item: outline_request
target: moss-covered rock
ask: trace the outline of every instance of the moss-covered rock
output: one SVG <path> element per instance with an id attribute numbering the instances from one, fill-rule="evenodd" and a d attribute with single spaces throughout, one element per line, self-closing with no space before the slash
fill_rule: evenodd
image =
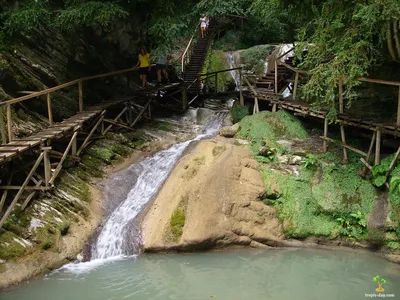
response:
<path id="1" fill-rule="evenodd" d="M 207 56 L 205 64 L 203 69 L 203 73 L 210 73 L 228 69 L 230 68 L 226 55 L 223 51 L 217 50 L 210 50 Z M 218 91 L 221 92 L 230 90 L 234 90 L 236 85 L 233 78 L 229 72 L 225 72 L 217 74 L 218 87 Z M 210 92 L 214 92 L 216 89 L 214 77 L 213 77 L 206 80 L 206 84 Z"/>
<path id="2" fill-rule="evenodd" d="M 251 143 L 251 149 L 254 154 L 258 153 L 259 148 L 265 144 L 266 144 L 270 147 L 283 151 L 284 149 L 277 141 L 281 139 L 300 138 L 304 139 L 308 137 L 308 133 L 301 124 L 301 122 L 285 111 L 281 111 L 274 113 L 268 111 L 264 111 L 255 115 L 245 117 L 240 121 L 241 129 L 239 132 L 240 137 L 247 140 Z"/>

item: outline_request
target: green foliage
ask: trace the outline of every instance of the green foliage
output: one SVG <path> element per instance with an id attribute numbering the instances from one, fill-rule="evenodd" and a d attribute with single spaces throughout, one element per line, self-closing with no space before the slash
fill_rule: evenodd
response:
<path id="1" fill-rule="evenodd" d="M 337 102 L 337 87 L 340 79 L 344 78 L 345 94 L 348 107 L 357 95 L 355 89 L 359 84 L 358 78 L 366 75 L 373 64 L 380 63 L 388 59 L 386 44 L 393 41 L 387 39 L 388 26 L 395 20 L 400 17 L 400 2 L 395 0 L 383 1 L 370 1 L 366 2 L 361 0 L 353 1 L 351 5 L 345 0 L 337 1 L 324 1 L 314 7 L 309 1 L 305 1 L 314 14 L 309 17 L 309 23 L 300 29 L 298 39 L 303 42 L 298 44 L 297 57 L 303 58 L 303 48 L 309 51 L 301 66 L 311 72 L 311 77 L 303 89 L 304 96 L 318 105 L 330 108 L 332 112 Z"/>
<path id="2" fill-rule="evenodd" d="M 226 55 L 223 51 L 217 50 L 210 50 L 207 56 L 205 64 L 203 68 L 203 73 L 210 73 L 219 71 L 231 68 L 230 67 L 227 60 Z M 218 86 L 218 92 L 230 90 L 231 88 L 235 86 L 234 80 L 229 72 L 225 72 L 223 73 L 219 73 L 217 78 Z M 215 83 L 214 76 L 206 80 L 206 84 L 210 91 L 215 91 L 216 85 L 215 87 Z"/>
<path id="3" fill-rule="evenodd" d="M 275 47 L 270 45 L 258 45 L 260 46 L 255 46 L 247 49 L 245 50 L 241 53 L 244 63 L 245 64 L 247 69 L 257 74 L 262 74 L 264 73 L 265 63 L 267 56 L 273 51 Z"/>
<path id="4" fill-rule="evenodd" d="M 400 244 L 399 242 L 391 241 L 389 242 L 387 243 L 389 244 L 387 244 L 390 249 L 396 251 L 394 250 L 399 250 L 400 248 Z"/>
<path id="5" fill-rule="evenodd" d="M 336 153 L 328 153 L 324 155 L 310 156 L 310 167 L 303 166 L 298 177 L 291 175 L 274 163 L 272 169 L 269 165 L 261 170 L 268 190 L 272 187 L 278 190 L 279 199 L 266 199 L 267 203 L 276 206 L 286 236 L 296 237 L 319 236 L 335 237 L 340 235 L 354 237 L 358 239 L 365 238 L 367 233 L 366 224 L 366 217 L 371 210 L 376 200 L 375 189 L 369 182 L 358 177 L 356 171 L 360 166 L 357 158 L 350 157 L 350 162 L 348 166 L 337 165 L 338 157 Z"/>
<path id="6" fill-rule="evenodd" d="M 231 113 L 234 125 L 235 124 L 241 121 L 245 116 L 249 115 L 249 108 L 246 106 L 242 106 L 238 103 L 236 101 L 232 107 L 231 112 Z"/>
<path id="7" fill-rule="evenodd" d="M 275 142 L 278 140 L 288 138 L 305 138 L 309 136 L 306 131 L 297 119 L 285 111 L 280 111 L 276 113 L 272 113 L 268 111 L 264 111 L 258 114 L 244 117 L 240 122 L 241 128 L 239 132 L 239 136 L 250 141 L 250 146 L 253 153 L 257 154 L 261 146 L 268 146 L 277 149 L 278 154 L 284 150 L 280 145 Z"/>
<path id="8" fill-rule="evenodd" d="M 65 31 L 77 31 L 89 27 L 108 27 L 115 19 L 127 17 L 128 13 L 123 8 L 117 4 L 108 2 L 103 2 L 89 1 L 69 6 L 64 10 L 60 11 L 59 15 L 55 18 L 56 25 Z"/>
<path id="9" fill-rule="evenodd" d="M 313 154 L 307 154 L 306 157 L 307 159 L 305 160 L 303 164 L 306 169 L 312 170 L 317 168 L 319 164 L 319 159 L 317 155 Z"/>
<path id="10" fill-rule="evenodd" d="M 46 24 L 50 19 L 51 13 L 46 9 L 40 5 L 32 5 L 25 9 L 11 13 L 5 14 L 6 18 L 3 29 L 6 34 L 10 36 L 19 33 L 28 34 L 38 27 L 41 24 Z"/>
<path id="11" fill-rule="evenodd" d="M 246 8 L 246 1 L 240 0 L 201 0 L 195 5 L 195 10 L 198 14 L 205 13 L 212 17 L 218 17 L 226 15 L 244 15 Z"/>
<path id="12" fill-rule="evenodd" d="M 337 220 L 340 224 L 342 226 L 341 231 L 340 233 L 345 236 L 357 238 L 359 239 L 361 237 L 366 234 L 367 231 L 365 215 L 364 215 L 359 211 L 356 212 L 358 213 L 353 213 L 339 217 Z"/>

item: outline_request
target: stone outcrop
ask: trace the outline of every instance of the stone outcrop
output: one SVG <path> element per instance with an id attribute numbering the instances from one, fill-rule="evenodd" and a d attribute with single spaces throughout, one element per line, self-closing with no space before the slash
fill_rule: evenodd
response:
<path id="1" fill-rule="evenodd" d="M 190 250 L 198 250 L 237 245 L 249 245 L 255 247 L 268 245 L 275 246 L 281 244 L 283 237 L 281 227 L 274 208 L 266 205 L 260 200 L 265 194 L 265 185 L 261 176 L 257 169 L 259 165 L 251 156 L 247 146 L 236 146 L 218 138 L 200 142 L 179 162 L 159 193 L 143 220 L 142 227 L 143 246 L 145 251 Z M 174 217 L 179 212 L 184 214 L 180 232 L 172 229 Z"/>
<path id="2" fill-rule="evenodd" d="M 221 136 L 229 138 L 234 137 L 236 134 L 240 129 L 240 125 L 238 122 L 237 124 L 230 126 L 226 126 L 220 129 L 219 134 Z"/>

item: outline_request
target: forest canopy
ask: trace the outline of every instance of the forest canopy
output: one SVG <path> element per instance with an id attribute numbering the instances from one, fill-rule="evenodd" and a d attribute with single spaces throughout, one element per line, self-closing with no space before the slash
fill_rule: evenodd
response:
<path id="1" fill-rule="evenodd" d="M 0 21 L 2 42 L 21 34 L 28 34 L 39 25 L 55 27 L 62 31 L 78 33 L 88 28 L 106 28 L 118 19 L 129 22 L 133 15 L 142 17 L 145 39 L 151 42 L 154 48 L 164 45 L 175 45 L 178 40 L 191 35 L 198 21 L 199 15 L 204 12 L 212 17 L 231 16 L 227 22 L 233 22 L 235 16 L 246 18 L 246 25 L 242 28 L 245 46 L 251 46 L 258 43 L 285 42 L 296 42 L 299 58 L 306 49 L 308 53 L 299 65 L 312 73 L 311 79 L 302 91 L 306 97 L 318 99 L 324 105 L 333 105 L 337 85 L 340 78 L 344 79 L 347 100 L 354 96 L 354 89 L 359 83 L 356 78 L 370 74 L 373 66 L 387 64 L 396 64 L 400 62 L 400 0 L 394 0 L 265 0 L 111 0 L 105 1 L 67 0 L 3 1 L 0 10 Z"/>

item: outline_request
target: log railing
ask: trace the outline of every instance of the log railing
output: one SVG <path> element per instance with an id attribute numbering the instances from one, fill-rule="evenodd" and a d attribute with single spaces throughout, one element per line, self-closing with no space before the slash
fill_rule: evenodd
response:
<path id="1" fill-rule="evenodd" d="M 27 95 L 9 100 L 8 101 L 0 102 L 0 132 L 2 141 L 2 145 L 3 144 L 7 143 L 7 136 L 10 143 L 14 139 L 13 134 L 13 124 L 11 108 L 12 105 L 18 103 L 45 95 L 46 96 L 47 104 L 48 118 L 50 126 L 53 124 L 52 104 L 51 99 L 51 93 L 55 92 L 62 89 L 76 85 L 78 89 L 78 98 L 79 112 L 82 112 L 84 108 L 83 89 L 83 82 L 91 80 L 116 75 L 132 72 L 138 69 L 136 68 L 130 68 L 121 70 L 85 77 L 78 79 L 50 88 L 38 92 L 34 92 Z M 3 115 L 1 111 L 4 106 L 6 109 L 6 116 L 7 134 L 4 124 L 4 119 Z"/>
<path id="2" fill-rule="evenodd" d="M 398 92 L 398 101 L 397 112 L 396 125 L 400 127 L 400 82 L 383 80 L 363 77 L 360 77 L 356 80 L 363 82 L 379 84 L 398 87 L 399 91 Z M 284 66 L 289 69 L 295 73 L 295 78 L 293 92 L 293 99 L 296 100 L 297 92 L 299 81 L 299 74 L 310 74 L 310 72 L 303 70 L 295 68 L 285 63 L 281 62 L 280 65 Z M 338 84 L 339 109 L 339 113 L 343 114 L 344 112 L 343 84 L 344 79 L 347 77 L 343 75 Z M 277 94 L 277 83 L 275 91 Z M 276 75 L 277 73 L 277 63 L 276 65 Z"/>
<path id="3" fill-rule="evenodd" d="M 201 78 L 203 82 L 207 82 L 209 78 L 214 78 L 215 84 L 215 93 L 218 93 L 218 74 L 232 71 L 239 70 L 240 75 L 239 86 L 241 103 L 243 99 L 242 94 L 242 88 L 241 90 L 242 84 L 242 67 L 235 67 L 237 68 L 233 68 L 221 70 L 213 72 L 205 73 L 200 74 L 200 78 Z"/>

